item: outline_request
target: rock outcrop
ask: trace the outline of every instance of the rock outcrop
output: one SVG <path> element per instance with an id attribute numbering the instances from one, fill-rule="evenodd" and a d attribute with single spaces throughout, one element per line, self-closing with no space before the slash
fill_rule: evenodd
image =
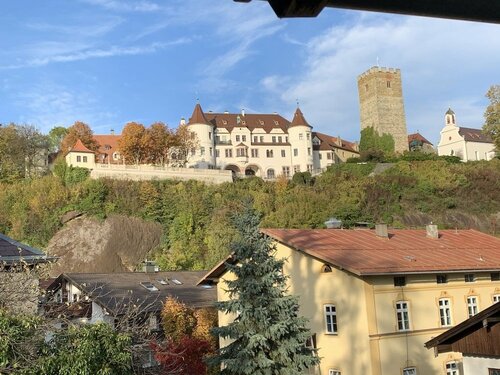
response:
<path id="1" fill-rule="evenodd" d="M 133 271 L 145 258 L 149 252 L 159 245 L 162 233 L 161 225 L 136 218 L 117 215 L 108 217 L 104 221 L 83 216 L 75 218 L 67 223 L 62 229 L 55 234 L 46 248 L 46 253 L 60 257 L 59 261 L 52 268 L 51 275 L 56 276 L 63 272 L 92 272 L 96 273 Z"/>

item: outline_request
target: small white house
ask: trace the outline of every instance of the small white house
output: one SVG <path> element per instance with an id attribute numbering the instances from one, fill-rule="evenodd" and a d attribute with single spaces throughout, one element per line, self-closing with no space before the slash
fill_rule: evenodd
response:
<path id="1" fill-rule="evenodd" d="M 457 126 L 455 113 L 449 108 L 445 115 L 445 125 L 440 134 L 440 140 L 438 146 L 438 155 L 443 156 L 455 156 L 460 157 L 462 161 L 491 160 L 495 155 L 495 147 L 492 139 L 481 131 L 481 129 L 476 129 Z"/>

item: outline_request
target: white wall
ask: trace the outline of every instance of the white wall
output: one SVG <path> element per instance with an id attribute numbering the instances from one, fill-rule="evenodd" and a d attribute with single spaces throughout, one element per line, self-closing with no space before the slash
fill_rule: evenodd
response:
<path id="1" fill-rule="evenodd" d="M 475 357 L 471 356 L 465 356 L 464 354 L 463 361 L 463 375 L 488 375 L 489 373 L 488 369 L 491 368 L 496 369 L 500 369 L 500 358 Z"/>

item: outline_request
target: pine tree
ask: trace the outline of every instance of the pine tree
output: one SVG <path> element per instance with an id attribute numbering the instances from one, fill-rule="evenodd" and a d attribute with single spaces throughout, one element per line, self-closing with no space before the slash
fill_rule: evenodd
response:
<path id="1" fill-rule="evenodd" d="M 210 364 L 223 367 L 221 374 L 284 375 L 302 374 L 306 369 L 320 363 L 314 350 L 304 346 L 310 334 L 306 326 L 306 319 L 298 316 L 298 297 L 287 295 L 286 278 L 281 271 L 285 261 L 274 257 L 276 250 L 269 239 L 264 237 L 258 230 L 259 218 L 250 208 L 235 217 L 235 224 L 241 235 L 239 240 L 232 244 L 233 258 L 236 262 L 226 264 L 227 270 L 237 277 L 233 280 L 227 281 L 228 301 L 218 302 L 217 307 L 220 311 L 237 315 L 236 319 L 227 326 L 212 329 L 215 335 L 233 340 L 229 345 L 220 349 L 217 356 L 211 359 Z"/>

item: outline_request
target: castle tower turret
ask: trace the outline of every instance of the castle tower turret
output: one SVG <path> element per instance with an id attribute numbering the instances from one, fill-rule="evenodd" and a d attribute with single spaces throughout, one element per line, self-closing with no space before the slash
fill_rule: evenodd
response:
<path id="1" fill-rule="evenodd" d="M 198 141 L 198 146 L 194 155 L 189 160 L 189 165 L 196 165 L 200 167 L 204 167 L 215 166 L 216 162 L 215 160 L 214 125 L 209 122 L 206 118 L 200 104 L 197 103 L 187 125 L 190 131 L 196 134 L 196 137 Z"/>
<path id="2" fill-rule="evenodd" d="M 402 152 L 408 150 L 408 142 L 402 88 L 401 74 L 400 69 L 377 67 L 372 67 L 358 77 L 358 88 L 360 107 L 360 114 L 361 130 L 371 126 L 381 135 L 385 133 L 392 135 L 395 143 L 395 152 Z"/>
<path id="3" fill-rule="evenodd" d="M 299 107 L 297 107 L 292 121 L 288 130 L 289 137 L 289 141 L 291 145 L 293 173 L 306 171 L 313 172 L 313 159 L 312 136 L 312 126 L 309 125 Z"/>

